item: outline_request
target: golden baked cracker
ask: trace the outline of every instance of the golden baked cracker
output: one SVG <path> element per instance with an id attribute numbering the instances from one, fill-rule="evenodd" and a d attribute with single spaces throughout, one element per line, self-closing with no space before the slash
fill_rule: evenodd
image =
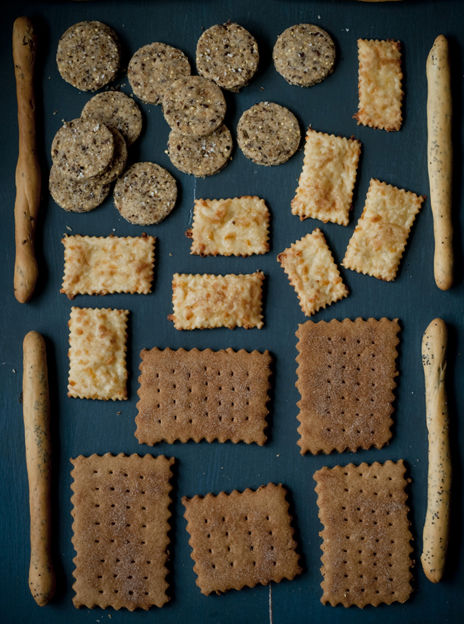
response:
<path id="1" fill-rule="evenodd" d="M 101 308 L 86 308 L 72 307 L 69 322 L 69 364 L 68 397 L 109 400 L 127 400 L 127 389 L 126 346 L 128 310 Z"/>
<path id="2" fill-rule="evenodd" d="M 257 351 L 249 352 L 242 350 L 236 352 L 231 348 L 218 351 L 193 349 L 189 350 L 154 349 L 141 351 L 141 359 L 136 424 L 137 428 L 135 434 L 140 443 L 152 445 L 162 441 L 170 443 L 177 441 L 185 442 L 191 439 L 196 442 L 205 439 L 209 442 L 213 440 L 264 444 L 267 438 L 265 434 L 270 373 L 271 357 L 268 351 L 261 353 Z"/>
<path id="3" fill-rule="evenodd" d="M 389 131 L 400 130 L 402 122 L 402 100 L 403 96 L 401 62 L 401 45 L 399 41 L 391 40 L 372 40 L 358 39 L 358 59 L 359 63 L 358 78 L 359 103 L 358 112 L 354 116 L 359 124 Z"/>
<path id="4" fill-rule="evenodd" d="M 233 328 L 238 327 L 249 329 L 255 327 L 259 329 L 263 328 L 262 305 L 262 286 L 264 279 L 264 274 L 260 271 L 250 274 L 230 274 L 224 275 L 202 274 L 174 274 L 172 284 L 173 314 L 167 317 L 174 322 L 174 327 L 179 330 L 203 329 L 221 327 Z"/>
<path id="5" fill-rule="evenodd" d="M 119 454 L 115 456 L 108 453 L 102 456 L 94 455 L 88 457 L 80 456 L 70 461 L 73 465 L 72 503 L 73 531 L 72 543 L 76 552 L 73 588 L 75 592 L 73 603 L 75 607 L 125 608 L 131 611 L 137 608 L 146 610 L 154 605 L 161 607 L 169 600 L 167 574 L 169 538 L 170 498 L 173 458 Z"/>
<path id="6" fill-rule="evenodd" d="M 381 448 L 390 440 L 391 433 L 395 380 L 398 374 L 396 364 L 399 327 L 398 320 L 357 318 L 353 321 L 349 319 L 314 322 L 309 320 L 300 325 L 296 333 L 298 354 L 297 382 L 296 386 L 300 394 L 298 419 L 300 423 L 298 428 L 300 453 L 324 453 L 350 451 L 355 452 L 360 448 Z"/>
<path id="7" fill-rule="evenodd" d="M 240 197 L 215 200 L 195 199 L 192 229 L 187 231 L 187 236 L 192 239 L 191 254 L 208 255 L 239 256 L 247 256 L 255 254 L 266 254 L 269 250 L 268 236 L 269 220 L 269 211 L 264 200 L 255 196 L 244 196 Z"/>
<path id="8" fill-rule="evenodd" d="M 312 130 L 308 128 L 306 136 L 303 165 L 295 195 L 291 203 L 292 214 L 299 216 L 301 220 L 311 217 L 326 222 L 330 222 L 347 225 L 349 221 L 349 217 L 359 158 L 361 150 L 361 143 L 355 139 L 349 139 Z"/>
<path id="9" fill-rule="evenodd" d="M 150 292 L 153 275 L 155 237 L 150 236 L 126 237 L 109 236 L 105 237 L 95 237 L 75 235 L 71 236 L 66 235 L 62 240 L 64 247 L 64 274 L 62 287 L 60 292 L 65 294 L 71 299 L 78 294 L 141 293 L 146 294 Z"/>
<path id="10" fill-rule="evenodd" d="M 196 496 L 190 499 L 183 497 L 187 526 L 197 584 L 203 594 L 220 593 L 232 589 L 241 590 L 244 586 L 253 587 L 259 584 L 266 585 L 273 581 L 280 582 L 283 578 L 290 580 L 301 572 L 286 496 L 286 489 L 281 485 L 270 483 L 254 491 L 247 489 L 242 492 L 234 491 L 229 494 L 222 492 L 217 495 Z"/>
<path id="11" fill-rule="evenodd" d="M 382 603 L 405 602 L 412 592 L 411 582 L 412 578 L 411 544 L 412 536 L 409 528 L 406 486 L 409 480 L 405 478 L 405 467 L 403 461 L 393 462 L 340 466 L 332 468 L 324 467 L 314 474 L 318 498 L 319 516 L 323 529 L 320 533 L 322 540 L 322 603 L 334 606 L 341 604 L 346 607 L 354 605 L 363 608 L 368 605 L 377 606 Z"/>
<path id="12" fill-rule="evenodd" d="M 297 294 L 300 305 L 305 315 L 310 316 L 319 310 L 347 296 L 349 291 L 343 282 L 321 229 L 315 229 L 312 233 L 308 234 L 293 244 L 277 256 L 278 260 L 288 277 Z"/>
<path id="13" fill-rule="evenodd" d="M 388 281 L 394 281 L 406 244 L 408 236 L 416 215 L 419 211 L 424 200 L 424 196 L 419 196 L 412 192 L 401 189 L 375 179 L 371 179 L 363 211 L 350 240 L 342 263 L 344 267 Z"/>

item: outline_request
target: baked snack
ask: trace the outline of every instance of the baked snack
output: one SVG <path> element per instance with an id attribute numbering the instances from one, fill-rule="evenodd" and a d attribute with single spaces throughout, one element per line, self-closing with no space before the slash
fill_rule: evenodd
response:
<path id="1" fill-rule="evenodd" d="M 168 155 L 173 165 L 178 169 L 184 173 L 193 175 L 196 177 L 204 177 L 216 174 L 226 166 L 231 156 L 233 143 L 231 134 L 228 128 L 223 124 L 216 131 L 205 137 L 190 136 L 186 136 L 176 131 L 172 130 L 169 135 L 168 144 Z"/>
<path id="2" fill-rule="evenodd" d="M 122 134 L 128 145 L 131 145 L 140 135 L 142 128 L 142 115 L 140 109 L 133 99 L 120 91 L 106 91 L 96 95 L 89 100 L 84 107 L 81 114 L 81 118 L 91 118 L 101 122 L 111 129 L 116 129 Z"/>
<path id="3" fill-rule="evenodd" d="M 97 176 L 100 182 L 104 184 L 108 184 L 114 182 L 122 173 L 126 167 L 128 155 L 127 145 L 123 136 L 117 129 L 113 128 L 111 131 L 113 135 L 114 143 L 114 148 L 113 157 L 109 165 L 102 173 Z"/>
<path id="4" fill-rule="evenodd" d="M 65 175 L 52 165 L 49 176 L 49 191 L 55 202 L 62 208 L 67 211 L 81 213 L 90 211 L 101 205 L 108 195 L 111 189 L 111 184 L 103 184 L 98 176 L 80 180 L 76 180 Z"/>

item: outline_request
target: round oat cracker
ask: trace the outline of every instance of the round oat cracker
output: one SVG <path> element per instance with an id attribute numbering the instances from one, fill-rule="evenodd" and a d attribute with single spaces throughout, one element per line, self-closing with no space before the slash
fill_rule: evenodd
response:
<path id="1" fill-rule="evenodd" d="M 212 133 L 222 124 L 226 110 L 226 103 L 222 91 L 214 82 L 200 76 L 191 76 L 177 79 L 163 98 L 163 110 L 164 116 L 171 129 L 188 136 L 206 136 Z"/>
<path id="2" fill-rule="evenodd" d="M 333 70 L 335 59 L 335 46 L 334 42 L 328 33 L 320 27 L 310 24 L 298 24 L 288 28 L 279 35 L 273 49 L 273 58 L 275 67 L 278 73 L 282 75 L 289 84 L 305 87 L 312 86 L 324 80 Z"/>
<path id="3" fill-rule="evenodd" d="M 137 50 L 130 60 L 128 67 L 128 79 L 135 95 L 145 102 L 153 104 L 159 104 L 164 94 L 175 80 L 183 76 L 189 76 L 191 72 L 190 64 L 185 54 L 180 50 L 167 44 L 159 42 L 155 42 L 146 45 Z"/>
<path id="4" fill-rule="evenodd" d="M 53 165 L 50 171 L 49 180 L 49 190 L 55 202 L 62 208 L 67 211 L 79 213 L 91 211 L 100 205 L 106 198 L 110 192 L 111 184 L 106 184 L 101 182 L 98 177 L 80 181 L 74 180 L 64 175 Z"/>
<path id="5" fill-rule="evenodd" d="M 86 179 L 101 174 L 108 167 L 114 156 L 114 140 L 112 131 L 103 124 L 95 120 L 78 118 L 65 123 L 57 132 L 52 143 L 51 154 L 54 166 L 65 175 L 77 180 Z"/>
<path id="6" fill-rule="evenodd" d="M 121 175 L 125 168 L 128 156 L 128 152 L 126 142 L 122 134 L 115 128 L 112 130 L 114 141 L 114 156 L 108 167 L 98 176 L 100 183 L 107 184 L 113 182 Z"/>
<path id="7" fill-rule="evenodd" d="M 298 122 L 294 114 L 286 108 L 275 103 L 263 101 L 254 105 L 243 113 L 238 123 L 237 130 L 237 138 L 238 144 L 245 156 L 257 164 L 269 166 L 282 164 L 291 158 L 298 148 L 301 136 Z"/>
<path id="8" fill-rule="evenodd" d="M 216 174 L 226 166 L 231 156 L 233 142 L 231 134 L 226 126 L 222 125 L 221 127 L 211 134 L 205 137 L 186 136 L 176 131 L 171 130 L 168 141 L 168 155 L 173 165 L 182 172 L 193 175 L 197 177 L 203 177 Z"/>
<path id="9" fill-rule="evenodd" d="M 120 66 L 120 47 L 116 33 L 108 26 L 98 21 L 83 21 L 73 25 L 64 32 L 59 41 L 57 50 L 56 59 L 59 72 L 64 80 L 82 91 L 95 91 L 108 84 L 115 78 Z"/>
<path id="10" fill-rule="evenodd" d="M 115 205 L 122 217 L 131 223 L 139 225 L 150 225 L 159 223 L 168 216 L 175 206 L 177 195 L 177 187 L 175 179 L 166 169 L 152 162 L 138 162 L 131 166 L 123 176 L 117 181 L 114 191 L 114 199 Z"/>
<path id="11" fill-rule="evenodd" d="M 81 118 L 92 118 L 101 122 L 111 129 L 116 129 L 121 132 L 128 145 L 134 143 L 141 133 L 142 127 L 142 114 L 139 107 L 133 99 L 120 91 L 108 91 L 97 94 L 88 101 L 84 107 L 81 114 Z"/>
<path id="12" fill-rule="evenodd" d="M 248 84 L 257 70 L 259 59 L 258 45 L 255 39 L 245 28 L 235 23 L 226 23 L 212 26 L 201 35 L 198 41 L 196 51 L 196 62 L 198 74 L 213 81 L 219 86 L 230 91 L 236 92 Z"/>

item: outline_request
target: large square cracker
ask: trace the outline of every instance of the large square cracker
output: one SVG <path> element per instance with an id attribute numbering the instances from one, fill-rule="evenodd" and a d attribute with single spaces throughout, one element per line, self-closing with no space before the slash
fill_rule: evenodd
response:
<path id="1" fill-rule="evenodd" d="M 135 434 L 139 442 L 152 445 L 162 441 L 172 443 L 177 440 L 184 442 L 191 439 L 197 442 L 205 438 L 209 443 L 213 440 L 264 444 L 267 438 L 265 434 L 271 358 L 269 352 L 224 350 L 218 351 L 193 349 L 189 350 L 154 349 L 141 351 L 138 412 L 136 419 L 137 428 Z"/>
<path id="2" fill-rule="evenodd" d="M 391 436 L 391 431 L 395 381 L 397 374 L 396 365 L 399 325 L 397 319 L 364 320 L 359 318 L 354 321 L 348 319 L 316 322 L 308 321 L 300 325 L 296 333 L 298 340 L 297 373 L 298 379 L 296 385 L 301 397 L 298 403 L 299 411 L 299 445 L 302 454 L 309 452 L 315 454 L 349 450 L 353 452 L 360 448 L 367 449 L 373 446 L 380 448 L 388 442 Z"/>
<path id="3" fill-rule="evenodd" d="M 319 310 L 347 296 L 349 291 L 343 282 L 321 229 L 316 229 L 311 233 L 306 235 L 278 255 L 277 259 L 288 276 L 290 282 L 297 294 L 301 308 L 306 316 L 310 316 Z"/>
<path id="4" fill-rule="evenodd" d="M 285 578 L 291 580 L 301 571 L 292 528 L 285 487 L 271 483 L 254 491 L 248 489 L 242 492 L 234 491 L 229 494 L 222 492 L 216 496 L 211 494 L 182 499 L 192 551 L 191 556 L 195 563 L 194 570 L 197 576 L 196 582 L 203 594 L 220 593 L 232 589 L 241 590 L 244 586 L 253 587 L 258 584 L 266 585 L 273 581 L 278 582 Z"/>
<path id="5" fill-rule="evenodd" d="M 353 192 L 361 148 L 360 141 L 314 131 L 309 127 L 306 136 L 303 167 L 300 176 L 295 196 L 291 203 L 292 214 L 299 216 L 301 220 L 311 217 L 326 222 L 332 222 L 344 225 L 348 225 Z"/>
<path id="6" fill-rule="evenodd" d="M 216 200 L 204 199 L 195 199 L 192 228 L 186 234 L 192 239 L 191 254 L 208 255 L 239 256 L 249 256 L 255 254 L 266 254 L 269 250 L 268 236 L 269 220 L 269 211 L 264 200 L 255 196 L 244 196 L 240 197 Z"/>
<path id="7" fill-rule="evenodd" d="M 75 607 L 126 608 L 131 611 L 137 608 L 147 609 L 154 605 L 161 607 L 170 599 L 167 594 L 168 584 L 166 579 L 169 541 L 170 496 L 173 458 L 119 454 L 115 456 L 108 453 L 103 456 L 93 455 L 89 457 L 80 456 L 71 460 L 73 467 L 72 473 L 73 535 L 72 542 L 77 555 L 74 559 L 75 568 L 73 574 L 75 578 L 73 603 Z"/>
<path id="8" fill-rule="evenodd" d="M 401 62 L 401 45 L 399 41 L 389 40 L 370 40 L 358 39 L 358 59 L 359 63 L 358 78 L 359 105 L 357 114 L 353 115 L 359 124 L 389 131 L 400 130 L 402 122 L 402 100 L 403 96 Z"/>
<path id="9" fill-rule="evenodd" d="M 263 327 L 262 306 L 262 286 L 265 275 L 260 271 L 250 274 L 230 274 L 224 275 L 202 274 L 173 274 L 172 286 L 173 314 L 168 317 L 174 322 L 174 327 L 179 330 L 204 329 L 222 327 L 232 328 L 241 327 L 246 329 Z"/>
<path id="10" fill-rule="evenodd" d="M 86 308 L 72 307 L 69 322 L 69 362 L 68 397 L 109 400 L 127 400 L 126 331 L 129 310 L 99 308 Z"/>
<path id="11" fill-rule="evenodd" d="M 145 294 L 150 293 L 153 274 L 155 238 L 151 236 L 127 237 L 110 236 L 106 237 L 95 237 L 74 235 L 64 237 L 62 241 L 64 248 L 64 274 L 61 292 L 67 295 L 71 299 L 78 294 L 82 294 L 137 293 Z"/>
<path id="12" fill-rule="evenodd" d="M 363 211 L 350 240 L 342 263 L 344 267 L 388 281 L 394 281 L 407 241 L 408 236 L 416 215 L 420 210 L 424 197 L 419 196 L 412 192 L 401 189 L 375 179 L 371 179 Z"/>
<path id="13" fill-rule="evenodd" d="M 341 604 L 346 607 L 354 605 L 363 608 L 367 605 L 377 606 L 382 603 L 405 602 L 411 594 L 412 562 L 410 558 L 412 536 L 409 528 L 405 470 L 404 462 L 393 462 L 340 466 L 319 469 L 314 475 L 318 497 L 319 517 L 324 529 L 319 533 L 322 538 L 322 603 L 334 606 Z"/>

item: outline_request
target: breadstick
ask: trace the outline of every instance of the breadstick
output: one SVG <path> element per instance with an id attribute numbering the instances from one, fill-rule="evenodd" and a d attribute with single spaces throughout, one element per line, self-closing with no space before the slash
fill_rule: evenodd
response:
<path id="1" fill-rule="evenodd" d="M 435 40 L 427 59 L 426 68 L 428 87 L 427 110 L 428 140 L 428 168 L 431 205 L 433 217 L 435 245 L 434 262 L 434 275 L 437 286 L 444 291 L 452 286 L 453 259 L 451 209 L 452 175 L 452 149 L 451 128 L 452 108 L 450 84 L 450 71 L 448 55 L 448 44 L 446 38 L 440 34 Z"/>
<path id="2" fill-rule="evenodd" d="M 30 533 L 31 553 L 29 575 L 29 586 L 33 597 L 39 606 L 46 605 L 53 595 L 55 587 L 55 575 L 51 558 L 50 505 L 50 460 L 51 448 L 49 426 L 49 401 L 48 380 L 45 341 L 39 333 L 32 331 L 25 336 L 23 343 L 23 411 L 25 434 L 26 459 L 29 485 Z"/>
<path id="3" fill-rule="evenodd" d="M 34 235 L 40 200 L 41 184 L 41 177 L 36 144 L 35 115 L 35 102 L 33 84 L 33 77 L 36 49 L 36 39 L 30 19 L 24 17 L 20 17 L 15 20 L 13 27 L 13 56 L 16 84 L 18 112 L 19 152 L 16 170 L 16 196 L 14 212 L 15 218 L 15 237 L 16 253 L 14 275 L 14 291 L 16 299 L 22 303 L 27 302 L 32 296 L 38 276 L 37 262 L 34 253 Z"/>
<path id="4" fill-rule="evenodd" d="M 421 560 L 424 571 L 428 579 L 435 583 L 440 581 L 444 568 L 448 536 L 450 488 L 451 484 L 451 467 L 448 430 L 448 417 L 445 384 L 447 329 L 443 319 L 437 318 L 430 323 L 424 334 L 422 342 L 422 358 L 425 380 L 426 404 L 426 416 L 429 446 L 428 457 L 428 497 L 426 517 L 423 532 L 423 549 Z"/>

